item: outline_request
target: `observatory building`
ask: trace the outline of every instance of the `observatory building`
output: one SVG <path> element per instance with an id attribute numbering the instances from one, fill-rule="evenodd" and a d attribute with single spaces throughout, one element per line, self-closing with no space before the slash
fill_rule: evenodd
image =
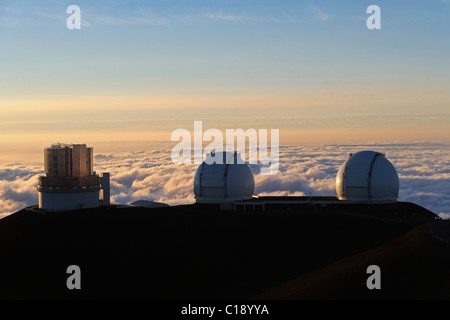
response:
<path id="1" fill-rule="evenodd" d="M 62 211 L 79 209 L 84 208 L 93 208 L 101 206 L 108 206 L 110 203 L 110 192 L 109 173 L 102 173 L 98 176 L 93 170 L 93 151 L 92 147 L 88 147 L 84 144 L 64 144 L 58 143 L 44 149 L 44 175 L 39 177 L 38 191 L 39 195 L 39 208 L 50 211 Z"/>
<path id="2" fill-rule="evenodd" d="M 230 204 L 232 209 L 235 201 L 252 199 L 254 193 L 255 185 L 254 177 L 249 166 L 241 159 L 237 152 L 212 152 L 200 165 L 195 173 L 194 184 L 194 192 L 197 203 L 220 204 L 223 208 Z"/>
<path id="3" fill-rule="evenodd" d="M 340 168 L 337 174 L 336 181 L 336 192 L 339 200 L 343 200 L 361 202 L 376 202 L 381 203 L 396 202 L 398 198 L 399 188 L 399 178 L 396 170 L 390 161 L 385 158 L 384 154 L 372 151 L 361 151 L 351 155 Z"/>
<path id="4" fill-rule="evenodd" d="M 396 170 L 390 161 L 385 158 L 384 154 L 373 151 L 362 151 L 353 154 L 344 162 L 338 171 L 335 185 L 337 196 L 260 196 L 254 195 L 255 187 L 255 181 L 250 167 L 246 164 L 237 164 L 238 154 L 231 152 L 211 153 L 195 172 L 194 187 L 195 199 L 198 204 L 218 205 L 221 210 L 248 211 L 287 210 L 298 211 L 327 211 L 331 212 L 342 211 L 362 210 L 395 209 L 397 202 L 399 190 L 399 178 Z M 218 159 L 222 159 L 221 163 L 216 163 Z M 216 162 L 211 158 L 215 157 Z"/>

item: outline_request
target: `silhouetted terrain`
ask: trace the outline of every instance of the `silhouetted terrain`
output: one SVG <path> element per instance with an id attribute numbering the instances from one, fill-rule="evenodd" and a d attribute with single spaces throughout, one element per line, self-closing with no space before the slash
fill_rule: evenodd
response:
<path id="1" fill-rule="evenodd" d="M 131 207 L 127 208 L 108 207 L 60 213 L 41 213 L 26 209 L 0 220 L 0 299 L 28 298 L 51 299 L 90 298 L 197 299 L 247 299 L 252 298 L 277 299 L 330 298 L 449 298 L 450 270 L 449 247 L 442 240 L 448 233 L 448 222 L 440 220 L 411 220 L 404 218 L 375 219 L 354 214 L 336 213 L 272 211 L 268 212 L 224 212 L 205 206 L 188 205 L 160 208 Z M 377 263 L 382 269 L 382 290 L 375 291 L 366 289 L 366 267 Z M 66 286 L 66 270 L 69 265 L 78 265 L 81 269 L 81 290 L 68 290 Z M 397 211 L 420 212 L 425 209 L 409 203 L 400 203 Z M 432 232 L 431 224 L 436 225 L 441 241 Z"/>
<path id="2" fill-rule="evenodd" d="M 318 270 L 311 272 L 254 297 L 254 299 L 275 299 L 280 300 L 303 299 L 367 299 L 372 298 L 395 299 L 450 299 L 450 293 L 450 257 L 448 244 L 439 243 L 432 234 L 432 223 L 424 223 L 388 243 L 338 261 Z M 368 290 L 364 280 L 370 275 L 366 275 L 367 265 L 374 264 L 379 266 L 382 272 L 381 290 Z M 450 222 L 437 221 L 433 224 L 446 225 L 447 231 L 450 231 Z"/>

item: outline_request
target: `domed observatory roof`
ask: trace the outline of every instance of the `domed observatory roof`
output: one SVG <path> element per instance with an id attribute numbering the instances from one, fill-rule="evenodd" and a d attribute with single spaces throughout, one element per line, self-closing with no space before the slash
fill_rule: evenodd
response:
<path id="1" fill-rule="evenodd" d="M 227 203 L 239 200 L 244 200 L 251 199 L 254 193 L 255 183 L 253 175 L 250 168 L 240 157 L 236 152 L 212 152 L 198 168 L 195 174 L 194 185 L 194 192 L 197 203 Z"/>
<path id="2" fill-rule="evenodd" d="M 336 190 L 339 200 L 359 201 L 368 202 L 396 202 L 398 198 L 399 186 L 399 178 L 396 170 L 390 161 L 385 158 L 384 154 L 372 151 L 361 151 L 351 155 L 348 159 L 340 168 L 337 174 L 336 181 Z"/>

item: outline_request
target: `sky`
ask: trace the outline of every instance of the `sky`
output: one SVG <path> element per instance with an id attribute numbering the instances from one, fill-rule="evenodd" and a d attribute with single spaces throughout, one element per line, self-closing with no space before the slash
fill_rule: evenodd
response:
<path id="1" fill-rule="evenodd" d="M 172 131 L 180 127 L 192 130 L 194 120 L 202 120 L 207 128 L 279 128 L 282 144 L 323 143 L 422 140 L 435 141 L 449 136 L 450 68 L 450 2 L 442 0 L 418 1 L 252 1 L 248 0 L 230 1 L 117 1 L 53 1 L 1 0 L 0 8 L 0 145 L 4 151 L 0 159 L 7 157 L 18 143 L 34 143 L 33 148 L 48 145 L 50 141 L 75 142 L 80 139 L 89 143 L 116 141 L 168 141 Z M 69 30 L 66 26 L 67 6 L 77 4 L 81 11 L 81 30 Z M 381 10 L 381 30 L 369 30 L 366 25 L 368 5 L 377 4 Z"/>
<path id="2" fill-rule="evenodd" d="M 444 0 L 360 0 L 305 0 L 153 0 L 149 1 L 93 0 L 0 0 L 0 182 L 5 184 L 0 200 L 11 201 L 9 208 L 30 203 L 30 198 L 23 202 L 12 193 L 6 195 L 12 184 L 11 176 L 17 172 L 16 180 L 31 184 L 42 169 L 42 148 L 56 142 L 88 143 L 98 156 L 120 157 L 133 152 L 154 152 L 158 150 L 164 156 L 169 149 L 171 133 L 178 128 L 193 130 L 194 121 L 203 121 L 203 128 L 280 129 L 280 145 L 296 148 L 322 147 L 323 156 L 327 155 L 327 146 L 387 146 L 393 144 L 406 148 L 394 150 L 399 154 L 415 151 L 417 163 L 429 161 L 429 153 L 439 153 L 443 158 L 440 163 L 448 166 L 449 156 L 446 152 L 450 135 L 450 0 Z M 366 23 L 368 6 L 376 4 L 381 8 L 381 30 L 368 30 Z M 66 11 L 70 5 L 79 5 L 81 12 L 81 30 L 68 30 L 66 22 L 70 15 Z M 437 172 L 448 169 L 433 167 L 435 171 L 427 171 L 428 182 L 449 178 Z M 136 196 L 130 193 L 116 199 L 127 201 Z M 160 198 L 147 189 L 147 198 Z M 447 207 L 438 211 L 450 212 Z"/>

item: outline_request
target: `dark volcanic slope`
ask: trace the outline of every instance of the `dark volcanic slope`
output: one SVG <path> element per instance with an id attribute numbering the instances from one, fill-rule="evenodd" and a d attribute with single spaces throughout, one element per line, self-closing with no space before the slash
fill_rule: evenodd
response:
<path id="1" fill-rule="evenodd" d="M 0 298 L 120 298 L 179 299 L 196 298 L 213 299 L 217 298 L 246 299 L 304 275 L 315 278 L 312 272 L 341 259 L 349 257 L 387 243 L 409 231 L 416 232 L 416 227 L 425 228 L 418 222 L 379 220 L 349 215 L 316 213 L 306 214 L 279 212 L 237 213 L 221 212 L 197 206 L 180 206 L 165 208 L 117 208 L 113 207 L 62 213 L 40 214 L 26 209 L 0 220 Z M 82 290 L 73 291 L 66 289 L 66 268 L 73 263 L 81 267 Z M 375 264 L 380 261 L 376 251 L 366 256 L 363 264 Z M 435 250 L 428 253 L 439 263 L 449 263 L 438 255 L 441 251 Z M 298 297 L 278 292 L 266 297 L 275 298 L 287 298 Z M 417 255 L 418 262 L 430 257 L 425 255 Z M 424 275 L 419 270 L 414 275 L 420 278 Z M 406 293 L 399 289 L 398 294 L 410 294 L 410 287 Z M 309 297 L 306 290 L 299 297 Z M 415 256 L 413 244 L 409 254 Z M 407 254 L 404 261 L 412 262 Z M 340 286 L 346 290 L 354 289 Z"/>
<path id="2" fill-rule="evenodd" d="M 280 300 L 303 299 L 368 299 L 372 298 L 395 299 L 450 299 L 450 247 L 446 244 L 436 241 L 435 236 L 432 230 L 432 223 L 424 223 L 403 235 L 387 243 L 359 254 L 340 260 L 325 267 L 302 276 L 254 297 L 254 299 L 275 299 Z M 377 264 L 381 270 L 381 290 L 367 290 L 366 281 L 369 275 L 365 272 L 369 264 Z M 448 235 L 449 222 L 437 221 L 433 224 L 444 225 Z"/>

